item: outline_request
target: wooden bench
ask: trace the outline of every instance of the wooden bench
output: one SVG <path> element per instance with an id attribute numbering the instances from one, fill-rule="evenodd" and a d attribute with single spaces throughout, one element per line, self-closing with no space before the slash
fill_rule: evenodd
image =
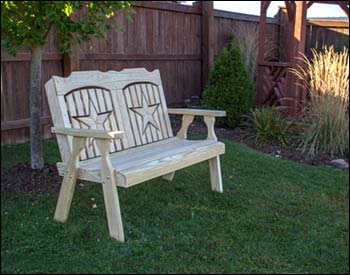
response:
<path id="1" fill-rule="evenodd" d="M 150 72 L 142 68 L 108 72 L 92 71 L 73 72 L 69 77 L 65 78 L 54 76 L 46 83 L 45 87 L 54 126 L 52 130 L 56 135 L 61 156 L 63 162 L 57 163 L 58 170 L 63 179 L 54 218 L 61 223 L 67 220 L 77 179 L 102 183 L 103 192 L 110 236 L 120 241 L 124 241 L 124 235 L 117 190 L 117 186 L 126 188 L 160 176 L 169 181 L 173 179 L 175 171 L 209 159 L 209 166 L 212 190 L 223 193 L 219 156 L 225 152 L 225 145 L 217 140 L 214 130 L 215 117 L 225 117 L 225 111 L 198 110 L 194 109 L 167 109 L 160 76 L 158 69 Z M 203 116 L 208 129 L 208 135 L 206 140 L 187 140 L 187 130 L 196 115 Z M 169 114 L 177 114 L 182 115 L 182 127 L 174 137 L 169 119 Z"/>

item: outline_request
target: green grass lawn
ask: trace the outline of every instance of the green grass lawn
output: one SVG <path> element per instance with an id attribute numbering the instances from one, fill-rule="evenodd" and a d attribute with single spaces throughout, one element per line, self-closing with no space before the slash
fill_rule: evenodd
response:
<path id="1" fill-rule="evenodd" d="M 349 177 L 347 172 L 299 164 L 271 157 L 226 140 L 227 152 L 222 158 L 222 168 L 224 187 L 224 194 L 211 192 L 208 165 L 204 163 L 177 172 L 174 181 L 169 183 L 161 179 L 152 180 L 126 190 L 119 187 L 119 192 L 126 239 L 125 244 L 109 239 L 101 186 L 89 184 L 75 193 L 68 223 L 62 225 L 52 221 L 57 196 L 43 195 L 35 198 L 28 195 L 2 195 L 1 204 L 1 273 L 339 273 L 349 273 Z M 16 162 L 30 159 L 28 145 L 2 147 L 1 154 L 1 164 L 6 167 Z M 45 142 L 44 150 L 46 162 L 55 163 L 59 158 L 56 142 Z"/>

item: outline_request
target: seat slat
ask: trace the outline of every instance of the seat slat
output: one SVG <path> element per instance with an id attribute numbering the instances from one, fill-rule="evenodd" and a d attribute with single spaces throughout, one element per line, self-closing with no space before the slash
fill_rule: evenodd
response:
<path id="1" fill-rule="evenodd" d="M 118 186 L 128 187 L 149 179 L 165 174 L 219 155 L 223 154 L 225 149 L 224 144 L 211 140 L 186 140 L 175 138 L 171 138 L 157 143 L 150 144 L 115 153 L 110 155 L 111 163 L 117 178 Z M 87 160 L 80 162 L 80 171 L 79 178 L 86 180 L 91 180 L 100 182 L 100 176 L 101 162 L 99 157 L 94 159 Z M 62 162 L 58 165 L 59 171 L 63 171 L 65 166 Z"/>
<path id="2" fill-rule="evenodd" d="M 166 139 L 156 143 L 152 143 L 145 146 L 136 147 L 125 150 L 118 152 L 118 156 L 122 158 L 127 157 L 136 153 L 141 154 L 148 151 L 149 150 L 154 150 L 159 147 L 157 146 L 162 146 L 175 141 L 172 139 Z M 91 169 L 95 166 L 100 162 L 100 158 L 94 158 L 96 159 L 91 159 L 82 161 L 80 165 L 84 165 L 85 168 Z M 116 157 L 116 154 L 111 154 L 110 157 L 112 158 Z"/>
<path id="3" fill-rule="evenodd" d="M 135 166 L 139 165 L 141 163 L 149 162 L 159 158 L 185 151 L 191 150 L 200 146 L 206 146 L 217 142 L 210 140 L 196 141 L 182 140 L 177 138 L 173 138 L 168 142 L 161 144 L 157 143 L 157 146 L 153 146 L 145 145 L 144 147 L 136 148 L 132 152 L 128 152 L 128 150 L 110 155 L 111 162 L 113 167 L 117 170 L 121 170 Z M 100 162 L 97 161 L 92 164 L 82 163 L 81 167 L 87 170 L 100 170 Z M 143 150 L 139 149 L 143 148 Z"/>
<path id="4" fill-rule="evenodd" d="M 127 168 L 115 173 L 117 180 L 119 186 L 130 187 L 137 184 L 172 172 L 204 161 L 220 155 L 225 153 L 225 144 L 218 142 L 216 143 L 194 147 L 189 150 L 187 150 L 166 156 L 147 163 L 143 163 L 140 165 L 136 165 L 131 168 Z"/>

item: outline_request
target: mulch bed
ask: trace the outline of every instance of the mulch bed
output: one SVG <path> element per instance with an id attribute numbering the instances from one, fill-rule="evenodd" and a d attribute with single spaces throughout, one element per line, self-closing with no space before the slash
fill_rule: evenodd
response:
<path id="1" fill-rule="evenodd" d="M 32 170 L 30 164 L 26 163 L 19 163 L 8 169 L 1 168 L 1 193 L 28 193 L 33 195 L 42 194 L 58 194 L 61 185 L 62 179 L 59 175 L 56 166 L 46 164 L 41 170 Z M 238 143 L 243 144 L 265 153 L 279 158 L 292 160 L 297 162 L 329 167 L 332 167 L 329 162 L 335 158 L 325 154 L 321 154 L 314 157 L 309 157 L 299 151 L 292 148 L 286 148 L 274 145 L 264 144 L 256 144 L 254 140 L 244 131 L 240 129 L 231 129 L 217 126 L 216 131 L 218 138 L 222 138 L 232 140 Z M 206 125 L 201 121 L 195 121 L 189 128 L 190 133 L 206 135 L 207 131 Z M 181 126 L 181 120 L 175 118 L 171 118 L 172 124 L 175 134 Z M 77 188 L 83 187 L 83 183 L 78 181 Z"/>
<path id="2" fill-rule="evenodd" d="M 1 193 L 25 193 L 34 195 L 41 194 L 58 194 L 61 186 L 62 179 L 59 175 L 57 170 L 56 165 L 45 164 L 42 169 L 34 170 L 31 169 L 31 165 L 27 163 L 19 163 L 8 169 L 1 169 Z"/>
<path id="3" fill-rule="evenodd" d="M 269 155 L 284 159 L 292 160 L 297 162 L 302 163 L 327 167 L 334 167 L 329 163 L 333 160 L 339 158 L 343 158 L 345 157 L 335 156 L 331 157 L 330 155 L 321 153 L 316 156 L 307 156 L 307 154 L 302 154 L 302 152 L 293 148 L 283 147 L 278 145 L 270 144 L 260 144 L 256 143 L 254 139 L 245 131 L 241 129 L 237 128 L 233 129 L 222 127 L 216 127 L 215 131 L 218 138 L 226 139 L 231 140 L 255 149 Z M 206 135 L 207 133 L 207 128 L 204 122 L 200 121 L 196 121 L 189 127 L 189 132 L 197 134 Z M 178 122 L 176 122 L 174 128 L 177 128 Z"/>

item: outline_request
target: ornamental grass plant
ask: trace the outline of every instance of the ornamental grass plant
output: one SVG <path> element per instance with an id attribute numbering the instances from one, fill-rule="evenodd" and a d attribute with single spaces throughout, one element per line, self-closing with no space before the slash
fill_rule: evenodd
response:
<path id="1" fill-rule="evenodd" d="M 325 48 L 323 52 L 318 52 L 313 49 L 311 60 L 304 56 L 302 58 L 305 66 L 301 66 L 296 70 L 291 71 L 295 74 L 307 84 L 310 100 L 306 113 L 305 123 L 306 126 L 304 135 L 300 146 L 302 150 L 310 155 L 315 155 L 322 151 L 330 154 L 349 155 L 349 58 L 348 49 L 344 47 L 343 52 L 336 52 L 332 46 Z"/>

